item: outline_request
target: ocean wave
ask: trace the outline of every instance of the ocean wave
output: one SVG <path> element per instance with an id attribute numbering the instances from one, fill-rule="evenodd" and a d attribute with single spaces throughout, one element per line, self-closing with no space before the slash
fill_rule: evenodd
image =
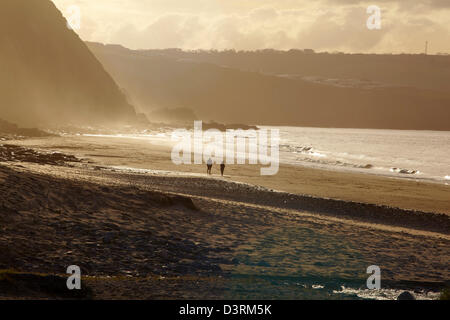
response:
<path id="1" fill-rule="evenodd" d="M 398 168 L 395 167 L 390 169 L 391 172 L 394 172 L 402 174 L 409 174 L 411 175 L 420 173 L 421 172 L 417 170 L 413 170 Z"/>
<path id="2" fill-rule="evenodd" d="M 339 161 L 339 160 L 334 161 L 330 161 L 318 159 L 306 158 L 298 158 L 295 160 L 302 162 L 306 162 L 313 163 L 321 165 L 328 165 L 344 167 L 359 169 L 371 169 L 375 167 L 371 164 L 357 164 Z"/>
<path id="3" fill-rule="evenodd" d="M 328 158 L 326 154 L 321 151 L 315 149 L 311 146 L 293 146 L 289 144 L 280 144 L 280 150 L 291 153 L 304 155 L 306 157 L 297 157 L 295 161 L 301 162 L 305 162 L 317 164 L 319 165 L 343 167 L 357 169 L 372 169 L 376 167 L 373 164 L 369 163 L 354 163 L 343 160 L 336 160 L 340 157 L 332 157 Z M 419 170 L 394 167 L 388 168 L 384 167 L 384 168 L 379 167 L 379 169 L 388 170 L 391 172 L 404 175 L 414 175 L 422 173 Z M 362 155 L 357 158 L 362 159 L 366 157 Z M 450 176 L 446 176 L 445 180 L 450 180 Z M 346 153 L 341 153 L 341 155 L 349 155 Z"/>
<path id="4" fill-rule="evenodd" d="M 355 295 L 360 298 L 364 299 L 381 300 L 396 300 L 397 298 L 404 290 L 396 289 L 377 289 L 379 290 L 361 289 L 349 288 L 342 285 L 341 290 L 334 290 L 333 293 L 336 294 Z M 417 300 L 437 300 L 440 294 L 439 292 L 427 291 L 421 290 L 423 291 L 415 291 L 414 294 Z"/>
<path id="5" fill-rule="evenodd" d="M 288 144 L 283 144 L 281 145 L 280 146 L 280 150 L 290 152 L 296 154 L 303 154 L 316 157 L 320 157 L 324 158 L 328 156 L 320 151 L 316 150 L 312 147 L 310 146 L 292 146 Z"/>

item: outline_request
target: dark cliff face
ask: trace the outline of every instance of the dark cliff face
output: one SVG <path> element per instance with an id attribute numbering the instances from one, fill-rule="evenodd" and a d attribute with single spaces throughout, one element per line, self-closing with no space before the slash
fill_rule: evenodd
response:
<path id="1" fill-rule="evenodd" d="M 115 82 L 75 32 L 67 28 L 66 20 L 50 0 L 1 0 L 0 5 L 0 117 L 24 125 L 71 124 L 101 124 L 127 122 L 133 119 L 135 115 L 134 109 L 127 101 Z"/>
<path id="2" fill-rule="evenodd" d="M 150 113 L 154 107 L 189 107 L 200 119 L 231 123 L 357 128 L 450 130 L 450 92 L 441 88 L 445 86 L 445 70 L 440 73 L 436 67 L 427 76 L 433 80 L 432 90 L 420 80 L 414 63 L 408 60 L 421 60 L 426 57 L 351 55 L 345 55 L 346 65 L 341 65 L 340 55 L 329 57 L 316 56 L 318 60 L 323 60 L 323 67 L 317 61 L 314 68 L 305 69 L 303 76 L 319 76 L 327 79 L 340 76 L 339 81 L 346 85 L 305 80 L 302 76 L 288 76 L 275 72 L 276 63 L 284 65 L 289 52 L 273 54 L 270 60 L 275 73 L 253 70 L 250 63 L 244 68 L 248 53 L 242 52 L 233 54 L 234 64 L 224 60 L 204 58 L 205 53 L 176 50 L 146 50 L 134 51 L 115 45 L 103 45 L 95 43 L 87 43 L 91 50 L 120 85 L 127 90 L 136 105 Z M 389 71 L 396 61 L 411 68 L 409 75 L 417 78 L 417 87 L 405 80 L 407 76 L 400 74 L 397 82 L 387 80 L 398 73 Z M 296 67 L 296 63 L 307 65 L 304 60 L 310 59 L 308 54 L 299 54 L 289 60 L 294 74 L 304 70 Z M 367 80 L 350 85 L 345 82 L 347 76 L 361 76 L 366 73 Z M 377 60 L 388 60 L 381 68 L 388 68 L 383 72 L 364 72 L 373 68 Z M 431 57 L 444 66 L 450 62 L 446 57 Z M 382 84 L 374 86 L 368 84 L 382 80 Z M 258 61 L 258 53 L 250 54 Z M 290 70 L 286 65 L 286 70 L 280 67 L 278 72 Z M 359 68 L 360 72 L 353 71 L 352 67 Z M 212 57 L 218 53 L 211 52 Z"/>

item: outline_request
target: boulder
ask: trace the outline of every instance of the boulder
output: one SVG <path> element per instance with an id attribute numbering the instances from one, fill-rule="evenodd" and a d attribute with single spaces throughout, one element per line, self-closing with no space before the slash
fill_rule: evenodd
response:
<path id="1" fill-rule="evenodd" d="M 414 296 L 414 295 L 407 291 L 405 291 L 401 293 L 397 298 L 397 300 L 416 300 Z"/>

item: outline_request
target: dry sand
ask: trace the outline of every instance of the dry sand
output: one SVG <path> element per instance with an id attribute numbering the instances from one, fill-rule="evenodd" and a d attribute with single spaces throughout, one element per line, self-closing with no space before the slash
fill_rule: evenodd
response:
<path id="1" fill-rule="evenodd" d="M 167 160 L 167 148 L 147 147 L 136 148 L 135 144 L 120 140 L 107 141 L 97 138 L 66 137 L 22 141 L 17 143 L 38 147 L 43 150 L 59 150 L 93 161 L 61 165 L 10 161 L 0 163 L 1 200 L 0 269 L 12 269 L 28 273 L 63 274 L 67 265 L 78 264 L 86 277 L 83 283 L 92 288 L 94 299 L 120 298 L 152 299 L 179 298 L 356 298 L 352 295 L 332 294 L 343 286 L 354 288 L 364 287 L 367 267 L 374 264 L 381 267 L 383 288 L 418 290 L 426 298 L 426 290 L 438 291 L 449 281 L 450 244 L 449 209 L 445 202 L 446 186 L 382 178 L 366 175 L 354 175 L 288 167 L 282 167 L 279 176 L 260 178 L 252 166 L 228 166 L 226 178 L 180 175 L 112 169 L 111 165 L 166 170 L 176 169 Z M 5 284 L 0 273 L 0 296 L 4 298 L 62 298 L 53 292 L 39 292 L 20 281 L 22 290 L 14 291 L 14 282 Z M 295 192 L 348 200 L 382 204 L 447 213 L 443 215 L 344 201 L 322 199 L 292 194 Z M 293 193 L 276 192 L 235 181 L 249 182 Z M 202 167 L 187 167 L 184 171 L 201 172 Z M 438 200 L 433 207 L 433 192 Z M 313 289 L 318 284 L 325 288 Z"/>

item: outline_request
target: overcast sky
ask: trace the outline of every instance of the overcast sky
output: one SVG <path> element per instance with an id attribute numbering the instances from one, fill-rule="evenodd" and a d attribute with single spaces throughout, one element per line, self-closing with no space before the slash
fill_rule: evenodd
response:
<path id="1" fill-rule="evenodd" d="M 249 50 L 267 48 L 285 49 L 298 48 L 311 48 L 317 51 L 372 52 L 377 53 L 394 52 L 420 53 L 424 51 L 425 41 L 429 41 L 429 53 L 450 52 L 450 0 L 314 0 L 137 0 L 52 0 L 66 16 L 68 6 L 77 5 L 81 10 L 81 29 L 77 31 L 83 40 L 120 44 L 133 49 L 143 48 L 225 49 Z M 370 15 L 366 12 L 368 5 L 376 5 L 381 8 L 381 30 L 368 30 L 366 22 Z"/>

